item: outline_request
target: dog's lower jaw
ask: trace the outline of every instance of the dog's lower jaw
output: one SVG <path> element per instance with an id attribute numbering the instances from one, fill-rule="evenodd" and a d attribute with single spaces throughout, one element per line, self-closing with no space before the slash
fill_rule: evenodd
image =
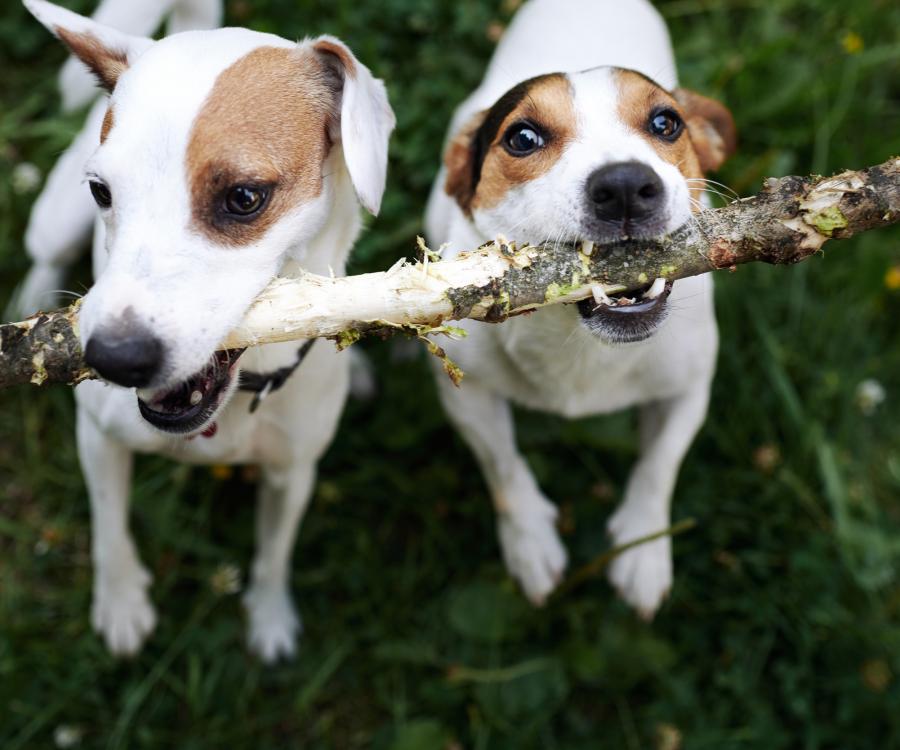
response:
<path id="1" fill-rule="evenodd" d="M 605 343 L 614 345 L 641 342 L 655 334 L 668 317 L 667 299 L 673 287 L 672 282 L 667 282 L 661 292 L 651 297 L 648 291 L 644 297 L 629 302 L 620 295 L 606 301 L 598 303 L 593 297 L 580 301 L 577 306 L 581 322 L 588 332 Z"/>
<path id="2" fill-rule="evenodd" d="M 207 367 L 186 380 L 171 387 L 148 393 L 138 394 L 138 405 L 141 415 L 152 427 L 166 433 L 189 436 L 203 433 L 210 428 L 216 414 L 220 412 L 238 386 L 238 361 L 242 353 L 243 349 L 214 352 Z"/>

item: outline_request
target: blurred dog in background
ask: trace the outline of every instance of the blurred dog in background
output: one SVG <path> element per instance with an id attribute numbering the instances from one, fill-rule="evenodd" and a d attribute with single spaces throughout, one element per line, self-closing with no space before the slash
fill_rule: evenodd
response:
<path id="1" fill-rule="evenodd" d="M 67 270 L 89 244 L 94 223 L 99 220 L 95 204 L 89 192 L 81 187 L 84 181 L 84 166 L 97 147 L 107 103 L 101 96 L 90 109 L 83 128 L 49 173 L 44 188 L 34 204 L 24 238 L 25 249 L 33 264 L 14 301 L 12 314 L 29 315 L 40 309 L 49 310 L 58 306 L 60 290 L 64 285 Z M 102 0 L 93 16 L 94 20 L 129 34 L 149 36 L 165 21 L 167 34 L 216 28 L 221 25 L 223 13 L 222 0 Z M 79 59 L 71 56 L 60 71 L 59 86 L 64 111 L 75 111 L 98 98 L 99 91 L 93 76 Z"/>

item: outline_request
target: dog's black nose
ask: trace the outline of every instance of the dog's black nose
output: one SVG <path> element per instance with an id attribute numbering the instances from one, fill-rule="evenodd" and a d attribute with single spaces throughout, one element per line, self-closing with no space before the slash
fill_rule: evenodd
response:
<path id="1" fill-rule="evenodd" d="M 105 379 L 113 383 L 126 387 L 146 387 L 160 370 L 163 362 L 163 347 L 161 341 L 144 328 L 132 324 L 120 329 L 101 329 L 94 333 L 87 342 L 84 354 L 86 363 Z"/>
<path id="2" fill-rule="evenodd" d="M 587 183 L 587 194 L 589 202 L 598 218 L 607 221 L 639 221 L 655 214 L 662 208 L 665 197 L 665 190 L 662 180 L 652 168 L 639 162 L 632 161 L 611 164 L 598 169 L 589 176 Z"/>

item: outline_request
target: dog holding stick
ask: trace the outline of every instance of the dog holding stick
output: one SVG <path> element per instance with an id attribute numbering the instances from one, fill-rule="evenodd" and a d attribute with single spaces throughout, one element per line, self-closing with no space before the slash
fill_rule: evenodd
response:
<path id="1" fill-rule="evenodd" d="M 317 461 L 333 437 L 348 390 L 349 360 L 327 346 L 276 344 L 242 350 L 216 351 L 258 293 L 274 278 L 298 273 L 301 266 L 313 272 L 341 274 L 360 227 L 360 205 L 377 214 L 385 185 L 388 140 L 395 122 L 384 87 L 340 40 L 325 36 L 296 43 L 274 35 L 233 28 L 177 33 L 158 41 L 124 33 L 41 0 L 23 0 L 26 7 L 86 65 L 109 94 L 100 129 L 100 141 L 83 172 L 102 220 L 94 256 L 95 282 L 81 306 L 80 333 L 86 360 L 107 382 L 87 381 L 76 388 L 78 450 L 91 501 L 94 573 L 92 622 L 114 654 L 135 654 L 154 627 L 156 615 L 147 593 L 150 576 L 140 561 L 127 522 L 133 453 L 150 451 L 191 463 L 259 463 L 263 473 L 258 509 L 257 548 L 246 596 L 250 648 L 268 662 L 294 653 L 299 622 L 289 591 L 289 563 L 297 529 L 311 494 Z"/>
<path id="2" fill-rule="evenodd" d="M 442 167 L 430 198 L 426 225 L 431 247 L 449 243 L 449 252 L 474 247 L 503 235 L 522 243 L 579 243 L 588 255 L 596 243 L 659 238 L 690 222 L 707 185 L 703 174 L 719 167 L 735 147 L 734 123 L 725 106 L 677 86 L 675 64 L 665 23 L 647 0 L 532 0 L 521 7 L 495 53 L 481 86 L 456 110 Z M 641 455 L 630 476 L 622 504 L 608 522 L 614 544 L 621 545 L 669 527 L 671 499 L 680 464 L 706 414 L 718 346 L 710 277 L 679 280 L 649 279 L 641 293 L 610 297 L 598 288 L 593 299 L 572 306 L 553 306 L 496 326 L 463 321 L 469 337 L 446 348 L 467 374 L 459 389 L 438 374 L 439 391 L 447 413 L 481 465 L 498 517 L 498 533 L 506 565 L 532 603 L 541 604 L 560 580 L 567 558 L 555 527 L 557 511 L 539 487 L 516 445 L 511 403 L 574 418 L 639 406 Z M 665 537 L 629 550 L 613 560 L 608 576 L 621 595 L 645 617 L 652 617 L 672 585 L 671 541 Z"/>

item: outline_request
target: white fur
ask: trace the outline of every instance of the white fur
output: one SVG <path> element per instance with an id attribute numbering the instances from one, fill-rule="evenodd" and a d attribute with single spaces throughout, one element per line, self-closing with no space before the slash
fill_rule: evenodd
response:
<path id="1" fill-rule="evenodd" d="M 185 160 L 190 130 L 219 73 L 258 46 L 296 47 L 295 43 L 276 36 L 237 29 L 180 33 L 160 41 L 138 40 L 132 46 L 141 52 L 117 83 L 111 98 L 116 124 L 86 165 L 87 176 L 104 181 L 113 193 L 112 207 L 103 211 L 94 246 L 95 285 L 85 297 L 80 318 L 81 339 L 85 343 L 96 330 L 120 318 L 126 309 L 163 341 L 171 364 L 149 391 L 175 385 L 203 368 L 226 333 L 237 323 L 257 293 L 275 276 L 296 273 L 298 260 L 310 272 L 341 274 L 360 227 L 359 206 L 344 151 L 336 145 L 321 167 L 325 179 L 321 195 L 282 216 L 258 242 L 238 248 L 220 245 L 192 229 Z M 159 453 L 189 463 L 261 463 L 264 475 L 258 512 L 257 551 L 245 600 L 250 622 L 249 647 L 267 662 L 293 654 L 300 623 L 289 594 L 290 557 L 297 529 L 313 488 L 316 463 L 333 437 L 349 386 L 349 358 L 320 342 L 282 389 L 269 395 L 254 414 L 249 414 L 250 394 L 235 392 L 236 376 L 228 400 L 203 427 L 216 420 L 217 436 L 186 438 L 156 431 L 138 413 L 135 391 L 91 380 L 77 387 L 79 453 L 91 500 L 95 581 L 92 621 L 114 654 L 136 653 L 157 621 L 147 594 L 150 578 L 140 562 L 126 522 L 133 451 Z M 370 163 L 361 180 L 369 199 L 377 206 L 383 192 L 387 142 L 394 121 L 381 86 L 373 81 L 357 92 L 356 108 L 372 111 Z M 45 23 L 70 26 L 131 47 L 133 43 L 91 21 L 34 0 L 26 4 Z M 262 346 L 244 353 L 239 365 L 255 372 L 269 372 L 294 362 L 296 343 Z"/>
<path id="2" fill-rule="evenodd" d="M 386 180 L 388 136 L 396 124 L 383 82 L 374 78 L 368 69 L 357 62 L 353 71 L 344 71 L 344 82 L 342 98 L 340 137 L 348 171 L 361 204 L 374 216 L 378 214 Z M 345 45 L 334 37 L 324 36 L 319 39 L 337 45 L 349 53 Z"/>
<path id="3" fill-rule="evenodd" d="M 467 374 L 459 390 L 438 373 L 439 391 L 447 413 L 474 452 L 482 468 L 499 515 L 499 535 L 507 566 L 532 601 L 542 603 L 561 576 L 566 560 L 554 525 L 555 513 L 516 448 L 510 402 L 576 419 L 639 405 L 642 424 L 642 454 L 629 479 L 623 502 L 608 524 L 615 545 L 667 528 L 670 502 L 681 461 L 704 418 L 717 350 L 717 336 L 709 277 L 678 281 L 669 299 L 670 317 L 654 335 L 640 343 L 614 346 L 602 343 L 584 328 L 574 307 L 553 307 L 497 325 L 463 322 L 469 337 L 446 348 Z M 557 164 L 543 176 L 511 191 L 493 208 L 475 211 L 471 222 L 444 190 L 445 170 L 439 174 L 428 205 L 427 229 L 430 246 L 451 242 L 451 253 L 477 246 L 501 233 L 515 240 L 532 242 L 589 239 L 580 234 L 586 176 L 606 163 L 636 159 L 654 168 L 666 187 L 665 229 L 672 230 L 690 218 L 688 190 L 681 174 L 617 118 L 616 97 L 609 72 L 598 65 L 636 69 L 671 90 L 676 84 L 675 65 L 665 24 L 646 0 L 531 0 L 522 7 L 497 49 L 483 83 L 455 113 L 450 136 L 519 81 L 544 73 L 569 72 L 578 120 L 578 134 Z M 667 538 L 635 548 L 615 558 L 608 575 L 623 597 L 648 618 L 656 611 L 672 584 L 671 544 Z"/>

